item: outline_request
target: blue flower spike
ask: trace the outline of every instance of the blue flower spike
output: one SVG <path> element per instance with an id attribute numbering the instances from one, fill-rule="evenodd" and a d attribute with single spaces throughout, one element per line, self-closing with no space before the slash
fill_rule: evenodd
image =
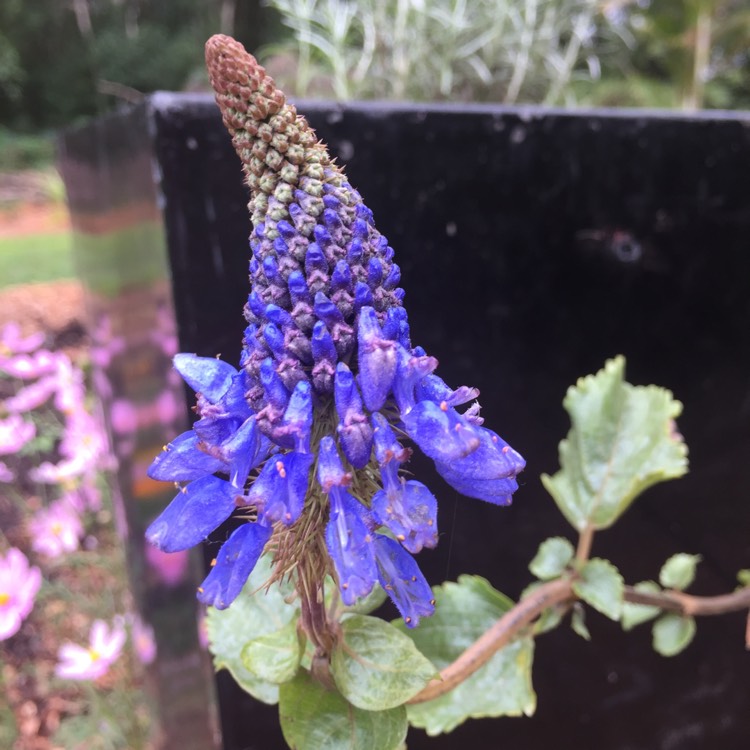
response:
<path id="1" fill-rule="evenodd" d="M 319 628 L 328 619 L 319 595 L 328 574 L 335 579 L 342 602 L 349 606 L 381 584 L 410 628 L 435 611 L 431 590 L 412 555 L 437 544 L 437 500 L 427 485 L 402 475 L 414 445 L 432 460 L 446 482 L 464 495 L 499 505 L 509 504 L 525 461 L 497 435 L 482 426 L 476 388 L 450 388 L 435 372 L 438 362 L 412 341 L 393 249 L 378 231 L 371 212 L 307 124 L 254 59 L 235 41 L 219 34 L 206 43 L 207 64 L 219 107 L 241 160 L 251 195 L 250 280 L 240 369 L 214 358 L 178 353 L 174 367 L 197 394 L 193 429 L 175 438 L 154 461 L 148 473 L 155 479 L 182 483 L 176 498 L 147 530 L 148 541 L 169 552 L 197 545 L 233 515 L 244 521 L 226 540 L 198 594 L 201 601 L 221 609 L 231 605 L 265 549 L 273 555 L 274 578 L 289 576 L 295 581 L 305 632 L 322 653 L 330 644 Z"/>

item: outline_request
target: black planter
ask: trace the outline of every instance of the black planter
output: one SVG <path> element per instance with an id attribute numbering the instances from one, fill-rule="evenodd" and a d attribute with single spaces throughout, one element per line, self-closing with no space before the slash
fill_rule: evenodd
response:
<path id="1" fill-rule="evenodd" d="M 686 407 L 678 424 L 692 452 L 689 477 L 649 490 L 616 527 L 595 537 L 594 554 L 610 557 L 630 583 L 655 576 L 664 560 L 678 550 L 704 555 L 693 591 L 707 595 L 733 589 L 738 568 L 750 567 L 750 282 L 748 166 L 750 162 L 750 116 L 674 116 L 665 114 L 375 105 L 329 106 L 317 103 L 299 105 L 364 197 L 402 268 L 413 340 L 439 359 L 441 376 L 449 383 L 479 386 L 485 420 L 527 458 L 528 466 L 513 507 L 503 510 L 458 496 L 422 461 L 413 470 L 439 496 L 442 539 L 437 551 L 420 555 L 419 562 L 433 584 L 465 572 L 482 575 L 513 597 L 531 580 L 526 566 L 540 541 L 553 534 L 575 538 L 539 482 L 539 474 L 557 468 L 557 444 L 569 427 L 560 403 L 568 386 L 618 352 L 627 355 L 629 381 L 669 386 Z M 81 268 L 96 315 L 106 311 L 124 329 L 146 327 L 174 303 L 181 350 L 238 361 L 247 283 L 249 225 L 239 165 L 211 98 L 158 93 L 135 111 L 101 121 L 63 137 L 60 161 L 82 247 Z M 538 640 L 534 674 L 539 706 L 535 718 L 473 721 L 437 740 L 410 732 L 409 748 L 660 748 L 741 750 L 750 735 L 750 659 L 744 649 L 744 615 L 701 620 L 694 644 L 674 660 L 656 656 L 651 648 L 648 625 L 628 634 L 594 613 L 588 618 L 594 641 L 585 643 L 564 626 Z M 234 750 L 282 748 L 275 710 L 253 702 L 221 674 L 218 679 L 224 748 Z M 132 501 L 139 463 L 129 458 L 122 478 L 136 571 L 142 571 L 140 534 L 166 498 Z M 144 376 L 152 384 L 164 375 L 164 353 L 117 374 L 114 386 L 142 396 Z M 163 585 L 135 574 L 141 599 L 164 619 Z M 168 436 L 162 425 L 139 431 L 137 455 L 145 456 Z M 125 226 L 140 240 L 113 252 L 108 238 Z M 183 604 L 186 627 L 192 628 L 193 606 Z M 168 606 L 192 596 L 186 585 Z"/>

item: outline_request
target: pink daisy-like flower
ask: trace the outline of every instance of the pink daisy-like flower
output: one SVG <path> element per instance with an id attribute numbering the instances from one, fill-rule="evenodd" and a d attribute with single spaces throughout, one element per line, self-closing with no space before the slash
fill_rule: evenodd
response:
<path id="1" fill-rule="evenodd" d="M 51 558 L 55 558 L 78 549 L 80 539 L 83 534 L 83 526 L 76 510 L 68 503 L 63 500 L 58 500 L 46 508 L 42 509 L 36 513 L 29 523 L 29 529 L 34 551 Z"/>
<path id="2" fill-rule="evenodd" d="M 0 640 L 4 640 L 14 635 L 20 629 L 22 622 L 29 614 L 33 608 L 34 602 L 42 581 L 41 571 L 36 567 L 31 567 L 25 555 L 19 549 L 11 548 L 5 556 L 0 556 Z"/>
<path id="3" fill-rule="evenodd" d="M 36 435 L 36 428 L 33 422 L 28 422 L 17 414 L 12 414 L 4 419 L 0 419 L 0 455 L 11 455 L 16 453 Z"/>
<path id="4" fill-rule="evenodd" d="M 83 647 L 69 642 L 62 645 L 58 652 L 58 663 L 55 669 L 55 673 L 59 678 L 78 680 L 96 680 L 105 674 L 113 663 L 118 659 L 126 639 L 126 633 L 121 625 L 110 626 L 102 620 L 95 620 L 91 627 L 88 647 Z"/>
<path id="5" fill-rule="evenodd" d="M 12 321 L 6 324 L 0 331 L 0 355 L 7 355 L 19 353 L 29 353 L 39 348 L 44 342 L 45 337 L 44 333 L 40 332 L 32 334 L 27 337 L 22 337 L 20 327 L 17 323 Z"/>
<path id="6" fill-rule="evenodd" d="M 144 622 L 138 615 L 134 615 L 132 620 L 131 629 L 131 635 L 133 647 L 136 655 L 140 662 L 145 665 L 151 664 L 156 657 L 157 649 L 153 628 Z"/>

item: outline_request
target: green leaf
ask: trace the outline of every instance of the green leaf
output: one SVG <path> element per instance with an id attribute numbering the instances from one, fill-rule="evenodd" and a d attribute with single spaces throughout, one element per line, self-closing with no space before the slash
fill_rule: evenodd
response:
<path id="1" fill-rule="evenodd" d="M 743 569 L 737 572 L 737 580 L 739 584 L 743 587 L 750 586 L 750 569 Z"/>
<path id="2" fill-rule="evenodd" d="M 341 624 L 341 635 L 333 650 L 331 662 L 331 670 L 337 686 L 345 698 L 356 707 L 372 711 L 386 710 L 402 704 L 417 693 L 433 678 L 438 676 L 437 670 L 417 649 L 411 639 L 393 625 L 377 618 L 361 615 L 350 615 Z"/>
<path id="3" fill-rule="evenodd" d="M 595 558 L 587 562 L 579 572 L 580 577 L 574 581 L 572 586 L 573 590 L 581 599 L 606 616 L 615 621 L 621 617 L 624 593 L 624 582 L 616 567 L 606 560 Z"/>
<path id="4" fill-rule="evenodd" d="M 336 610 L 339 617 L 334 619 L 340 619 L 340 615 L 347 613 L 353 613 L 366 615 L 371 613 L 383 604 L 387 600 L 387 595 L 384 589 L 376 582 L 371 592 L 366 596 L 356 600 L 354 604 L 350 605 L 344 605 L 339 598 Z M 330 576 L 325 577 L 325 584 L 324 588 L 325 594 L 326 609 L 329 610 L 333 599 L 334 592 L 336 592 L 337 586 L 335 580 Z"/>
<path id="5" fill-rule="evenodd" d="M 662 610 L 656 606 L 637 604 L 624 601 L 621 620 L 622 627 L 626 631 L 631 630 L 638 625 L 648 621 L 658 616 Z M 646 593 L 660 593 L 661 589 L 658 584 L 652 581 L 644 581 L 634 585 L 633 589 Z"/>
<path id="6" fill-rule="evenodd" d="M 448 693 L 429 702 L 407 706 L 409 721 L 432 736 L 453 730 L 467 719 L 485 717 L 532 715 L 536 706 L 536 697 L 531 684 L 531 669 L 533 658 L 534 643 L 531 637 L 516 639 L 492 657 L 490 661 L 464 682 Z M 464 575 L 459 577 L 458 583 L 449 582 L 435 588 L 436 611 L 433 616 L 422 621 L 418 627 L 407 632 L 418 648 L 439 670 L 452 662 L 488 628 L 513 606 L 513 602 L 495 589 L 482 577 Z M 407 630 L 400 619 L 395 626 Z"/>
<path id="7" fill-rule="evenodd" d="M 568 540 L 562 537 L 553 537 L 542 542 L 535 556 L 529 565 L 530 572 L 541 580 L 549 580 L 560 576 L 572 559 L 575 553 L 573 546 Z"/>
<path id="8" fill-rule="evenodd" d="M 559 447 L 561 469 L 554 476 L 542 475 L 542 482 L 570 523 L 580 532 L 590 525 L 595 529 L 603 529 L 613 524 L 639 494 L 656 483 L 684 475 L 687 470 L 687 449 L 675 426 L 674 420 L 681 412 L 682 406 L 669 391 L 655 386 L 634 386 L 624 381 L 625 358 L 619 356 L 606 363 L 604 369 L 595 375 L 582 378 L 567 393 L 563 403 L 571 418 L 572 428 Z"/>
<path id="9" fill-rule="evenodd" d="M 311 678 L 307 672 L 301 670 L 294 680 L 279 686 L 279 710 L 281 727 L 284 738 L 292 750 L 397 750 L 402 747 L 408 728 L 405 708 L 401 706 L 385 711 L 372 712 L 356 708 L 350 704 L 337 692 L 327 690 Z"/>
<path id="10" fill-rule="evenodd" d="M 572 609 L 571 622 L 571 627 L 574 632 L 585 640 L 590 642 L 591 636 L 585 622 L 585 610 L 579 603 L 575 603 Z"/>
<path id="11" fill-rule="evenodd" d="M 692 640 L 696 631 L 696 624 L 693 617 L 679 615 L 672 613 L 668 613 L 656 621 L 653 626 L 653 647 L 660 654 L 667 657 L 674 656 L 686 648 Z"/>
<path id="12" fill-rule="evenodd" d="M 279 684 L 291 680 L 299 668 L 301 656 L 301 645 L 297 632 L 296 620 L 291 620 L 287 625 L 273 632 L 252 640 L 245 645 L 241 653 L 241 659 L 244 666 L 257 677 L 268 682 Z"/>
<path id="13" fill-rule="evenodd" d="M 242 660 L 242 651 L 249 639 L 267 635 L 283 628 L 297 617 L 298 606 L 287 603 L 286 597 L 291 596 L 293 590 L 290 584 L 273 584 L 266 593 L 264 586 L 271 575 L 271 563 L 269 555 L 264 555 L 257 564 L 241 593 L 228 609 L 220 610 L 210 607 L 207 613 L 207 632 L 216 670 L 226 668 L 244 690 L 262 702 L 273 704 L 278 701 L 278 689 L 276 685 L 260 678 L 246 668 Z"/>
<path id="14" fill-rule="evenodd" d="M 659 581 L 664 588 L 679 590 L 684 590 L 693 582 L 695 575 L 697 565 L 702 559 L 700 555 L 692 555 L 684 553 L 678 553 L 669 558 L 662 567 L 659 576 Z"/>

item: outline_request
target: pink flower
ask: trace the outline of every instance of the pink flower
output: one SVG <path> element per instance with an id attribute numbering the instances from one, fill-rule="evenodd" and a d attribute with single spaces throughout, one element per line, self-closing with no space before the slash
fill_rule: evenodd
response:
<path id="1" fill-rule="evenodd" d="M 142 664 L 147 665 L 153 662 L 156 657 L 157 649 L 153 628 L 144 622 L 137 614 L 133 616 L 131 628 L 131 635 L 133 647 L 137 657 Z"/>
<path id="2" fill-rule="evenodd" d="M 38 511 L 29 523 L 29 530 L 34 551 L 51 558 L 56 558 L 67 552 L 75 551 L 79 546 L 79 541 L 83 534 L 83 527 L 79 517 L 74 508 L 68 503 L 62 500 L 58 500 L 45 509 Z"/>
<path id="3" fill-rule="evenodd" d="M 45 350 L 41 350 L 33 354 L 19 354 L 11 356 L 5 356 L 0 352 L 0 368 L 10 375 L 22 379 L 31 379 L 54 372 L 57 367 L 57 355 Z"/>
<path id="4" fill-rule="evenodd" d="M 20 326 L 15 322 L 9 322 L 4 326 L 0 332 L 0 356 L 21 353 L 26 353 L 31 352 L 39 348 L 44 342 L 45 336 L 43 332 L 38 332 L 25 338 L 21 336 Z"/>
<path id="5" fill-rule="evenodd" d="M 11 548 L 4 557 L 0 556 L 0 640 L 4 640 L 14 635 L 20 628 L 22 622 L 29 614 L 33 607 L 35 598 L 42 582 L 41 571 L 36 567 L 30 567 L 28 560 L 22 552 L 15 548 Z"/>
<path id="6" fill-rule="evenodd" d="M 15 474 L 4 462 L 0 461 L 0 482 L 5 483 L 11 483 L 15 481 Z"/>
<path id="7" fill-rule="evenodd" d="M 0 419 L 0 455 L 5 455 L 14 454 L 17 452 L 36 435 L 36 428 L 33 422 L 27 422 L 19 414 L 12 414 L 5 419 Z"/>
<path id="8" fill-rule="evenodd" d="M 184 581 L 188 571 L 189 557 L 189 550 L 184 550 L 172 553 L 166 553 L 148 543 L 145 547 L 145 556 L 148 564 L 156 573 L 160 581 L 170 588 L 179 585 Z"/>
<path id="9" fill-rule="evenodd" d="M 23 413 L 31 411 L 47 401 L 57 388 L 57 378 L 53 375 L 49 375 L 20 389 L 15 395 L 8 398 L 3 402 L 3 406 L 8 412 L 15 413 Z"/>
<path id="10" fill-rule="evenodd" d="M 120 624 L 111 627 L 101 620 L 95 620 L 91 627 L 88 647 L 83 647 L 69 642 L 62 645 L 58 652 L 58 663 L 54 672 L 59 678 L 78 680 L 95 680 L 103 676 L 117 659 L 121 652 L 126 639 L 126 632 Z"/>

